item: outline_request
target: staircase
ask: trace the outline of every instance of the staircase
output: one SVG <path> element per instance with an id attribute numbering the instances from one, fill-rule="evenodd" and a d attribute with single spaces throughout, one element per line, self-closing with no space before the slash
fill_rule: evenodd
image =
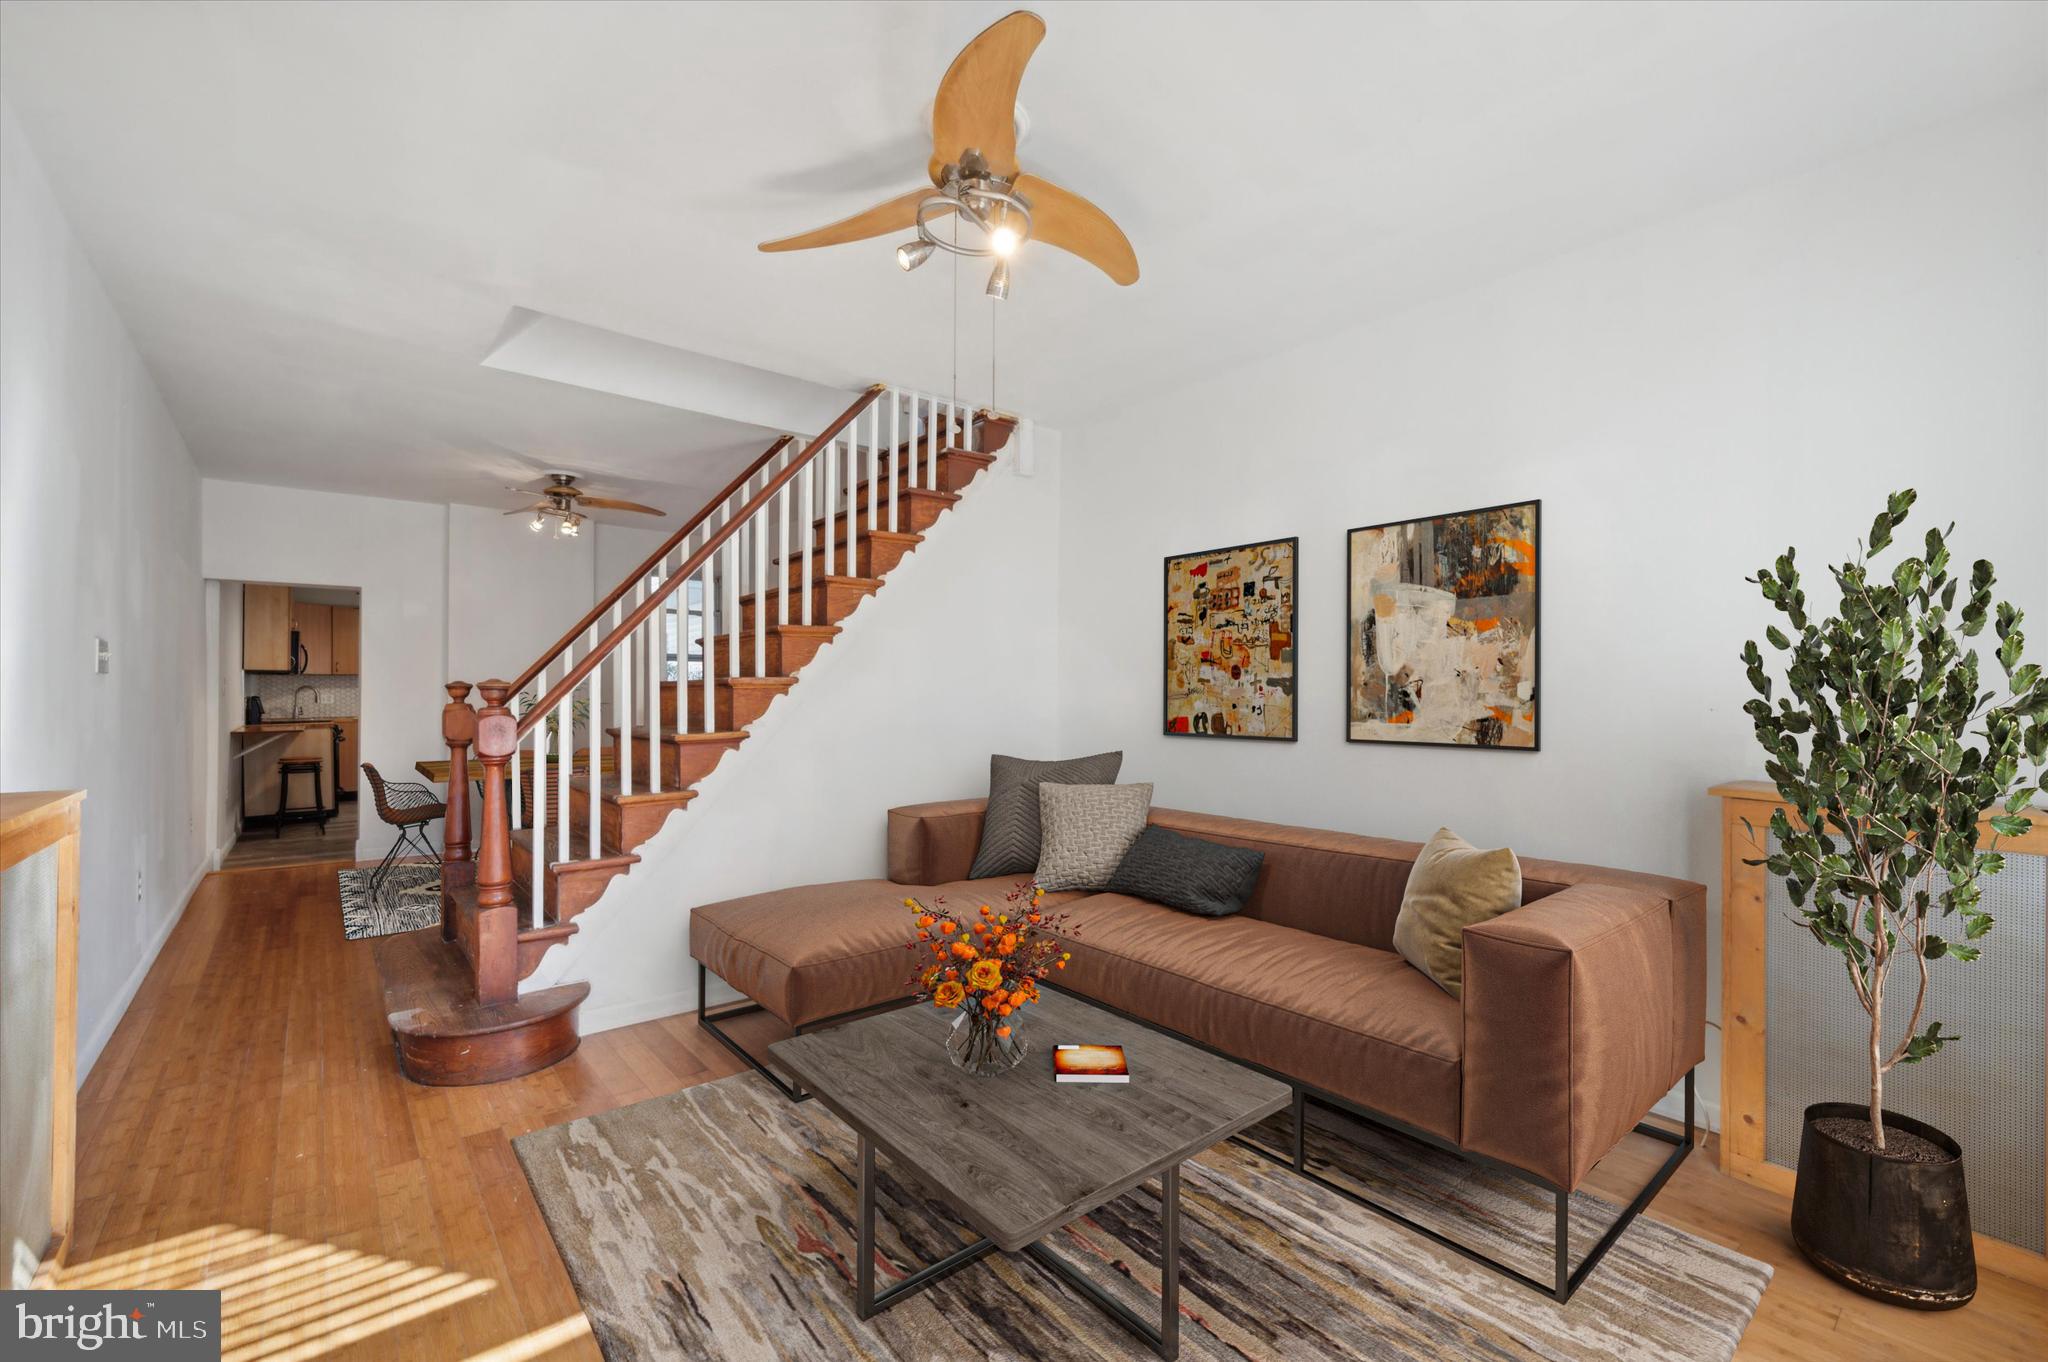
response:
<path id="1" fill-rule="evenodd" d="M 985 410 L 969 413 L 942 399 L 876 384 L 812 440 L 783 436 L 513 681 L 450 682 L 442 727 L 450 758 L 441 928 L 379 939 L 376 951 L 400 1069 L 422 1084 L 499 1082 L 559 1061 L 577 1047 L 576 1012 L 590 990 L 583 981 L 520 992 L 547 952 L 579 931 L 577 918 L 640 859 L 636 850 L 697 798 L 697 785 L 748 740 L 750 731 L 940 519 L 1011 438 L 1015 420 Z M 481 832 L 474 853 L 468 843 L 470 780 L 482 786 Z"/>

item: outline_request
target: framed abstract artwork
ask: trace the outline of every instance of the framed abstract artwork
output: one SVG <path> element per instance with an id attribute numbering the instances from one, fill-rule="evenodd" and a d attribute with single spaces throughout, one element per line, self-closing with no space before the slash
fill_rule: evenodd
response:
<path id="1" fill-rule="evenodd" d="M 1538 671 L 1540 500 L 1353 529 L 1348 542 L 1347 740 L 1527 751 L 1539 750 Z"/>
<path id="2" fill-rule="evenodd" d="M 1165 643 L 1164 732 L 1176 735 L 1294 741 L 1297 737 L 1296 601 L 1298 540 L 1293 537 L 1165 558 Z"/>

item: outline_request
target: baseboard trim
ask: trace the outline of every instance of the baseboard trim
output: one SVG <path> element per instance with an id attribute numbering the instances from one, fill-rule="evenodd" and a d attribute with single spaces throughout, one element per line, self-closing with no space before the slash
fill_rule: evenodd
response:
<path id="1" fill-rule="evenodd" d="M 681 991 L 595 1007 L 586 1004 L 580 1014 L 580 1032 L 585 1036 L 671 1016 L 694 1015 L 697 1004 L 696 991 L 694 987 Z M 742 995 L 720 982 L 714 982 L 708 1002 L 711 1007 L 741 999 Z"/>
<path id="2" fill-rule="evenodd" d="M 80 1046 L 76 1065 L 77 1085 L 81 1089 L 129 1008 L 171 933 L 182 919 L 205 878 L 214 871 L 206 861 L 202 861 L 178 901 L 178 906 L 155 935 L 118 994 L 108 1016 Z"/>

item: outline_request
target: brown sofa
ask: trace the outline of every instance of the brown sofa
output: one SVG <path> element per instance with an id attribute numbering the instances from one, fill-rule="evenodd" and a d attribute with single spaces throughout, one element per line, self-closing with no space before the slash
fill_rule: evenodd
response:
<path id="1" fill-rule="evenodd" d="M 1050 894 L 1046 902 L 1072 915 L 1073 959 L 1058 984 L 1456 1148 L 1509 1166 L 1566 1193 L 1704 1057 L 1705 888 L 1697 883 L 1583 865 L 1524 859 L 1524 906 L 1465 932 L 1464 998 L 1452 998 L 1391 950 L 1393 925 L 1418 844 L 1155 808 L 1152 824 L 1265 853 L 1257 888 L 1242 914 L 1213 920 L 1116 894 Z M 1018 879 L 966 880 L 981 834 L 983 799 L 910 806 L 889 811 L 887 879 L 798 887 L 696 908 L 691 915 L 690 950 L 699 963 L 793 1027 L 807 1027 L 901 999 L 909 978 L 907 895 L 992 902 Z"/>

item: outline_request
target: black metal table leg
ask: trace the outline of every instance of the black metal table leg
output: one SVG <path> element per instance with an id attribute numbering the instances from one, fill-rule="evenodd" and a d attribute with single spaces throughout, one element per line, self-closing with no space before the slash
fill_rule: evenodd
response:
<path id="1" fill-rule="evenodd" d="M 1172 1362 L 1179 1354 L 1180 1166 L 1174 1165 L 1161 1174 L 1162 1255 L 1161 1274 L 1161 1316 L 1157 1328 L 1102 1289 L 1040 1240 L 1024 1247 L 1023 1252 L 1142 1339 L 1162 1358 Z M 858 1134 L 856 1307 L 859 1318 L 865 1320 L 997 1250 L 996 1244 L 985 1237 L 918 1271 L 878 1294 L 874 1286 L 875 1167 L 873 1146 L 866 1136 Z"/>
<path id="2" fill-rule="evenodd" d="M 864 1135 L 859 1137 L 859 1207 L 857 1239 L 856 1300 L 858 1317 L 865 1320 L 997 1250 L 994 1242 L 984 1237 L 945 1258 L 914 1273 L 877 1295 L 873 1284 L 875 1175 L 872 1145 Z"/>
<path id="3" fill-rule="evenodd" d="M 1180 1219 L 1179 1210 L 1180 1168 L 1177 1164 L 1161 1174 L 1162 1231 L 1161 1314 L 1157 1328 L 1114 1298 L 1041 1241 L 1027 1246 L 1024 1252 L 1145 1342 L 1162 1358 L 1172 1362 L 1179 1353 L 1179 1312 L 1178 1301 Z"/>

